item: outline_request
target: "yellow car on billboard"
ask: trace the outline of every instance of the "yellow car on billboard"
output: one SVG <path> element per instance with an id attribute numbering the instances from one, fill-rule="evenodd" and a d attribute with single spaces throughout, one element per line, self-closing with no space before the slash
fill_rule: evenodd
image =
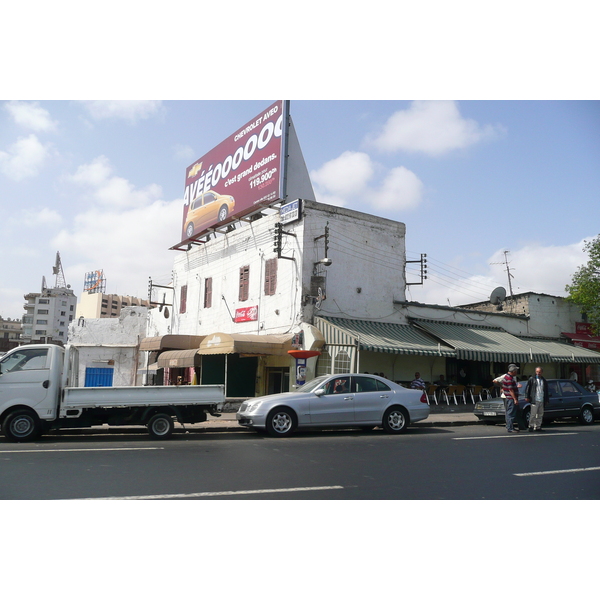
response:
<path id="1" fill-rule="evenodd" d="M 235 205 L 234 197 L 220 194 L 210 190 L 194 198 L 187 213 L 185 230 L 186 238 L 191 238 L 194 234 L 202 231 L 213 224 L 224 221 L 233 210 Z"/>

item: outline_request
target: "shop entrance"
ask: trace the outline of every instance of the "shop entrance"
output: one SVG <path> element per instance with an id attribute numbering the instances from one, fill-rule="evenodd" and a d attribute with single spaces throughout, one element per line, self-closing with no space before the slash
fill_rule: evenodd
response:
<path id="1" fill-rule="evenodd" d="M 289 368 L 273 367 L 267 367 L 267 389 L 266 391 L 267 395 L 288 392 L 290 389 L 290 375 Z"/>

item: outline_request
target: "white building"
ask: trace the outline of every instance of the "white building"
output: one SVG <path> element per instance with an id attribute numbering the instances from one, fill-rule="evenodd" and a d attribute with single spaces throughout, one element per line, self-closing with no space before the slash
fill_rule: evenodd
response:
<path id="1" fill-rule="evenodd" d="M 142 306 L 149 307 L 150 303 L 147 299 L 143 299 L 124 295 L 99 293 L 97 292 L 92 293 L 84 290 L 77 305 L 76 312 L 77 318 L 82 317 L 89 319 L 119 317 L 122 308 Z"/>
<path id="2" fill-rule="evenodd" d="M 20 319 L 2 318 L 0 315 L 0 352 L 3 353 L 21 344 L 22 323 Z"/>
<path id="3" fill-rule="evenodd" d="M 142 385 L 145 353 L 140 352 L 140 342 L 145 337 L 147 322 L 147 307 L 127 307 L 122 309 L 120 315 L 115 318 L 78 319 L 72 323 L 69 329 L 69 343 L 77 347 L 79 359 L 78 372 L 78 382 L 80 387 L 113 386 L 123 386 Z"/>
<path id="4" fill-rule="evenodd" d="M 307 350 L 320 350 L 324 339 L 314 324 L 315 315 L 344 315 L 375 319 L 402 319 L 393 302 L 405 300 L 405 226 L 401 223 L 342 208 L 305 200 L 298 220 L 282 225 L 280 258 L 274 249 L 277 225 L 281 222 L 279 210 L 239 225 L 235 230 L 175 257 L 170 310 L 151 310 L 148 335 L 155 340 L 153 350 L 161 350 L 159 341 L 162 336 L 201 336 L 200 348 L 190 348 L 186 359 L 174 349 L 158 357 L 158 368 L 165 367 L 165 382 L 190 381 L 194 374 L 204 383 L 227 383 L 229 396 L 242 397 L 288 389 L 293 380 L 294 361 L 287 352 L 294 346 Z M 315 362 L 313 358 L 308 365 L 308 378 L 314 376 Z"/>
<path id="5" fill-rule="evenodd" d="M 69 324 L 74 320 L 77 298 L 69 286 L 48 288 L 43 282 L 41 293 L 29 293 L 24 296 L 26 301 L 24 305 L 25 311 L 23 318 L 23 328 L 22 339 L 24 343 L 55 343 L 64 344 L 67 340 Z"/>

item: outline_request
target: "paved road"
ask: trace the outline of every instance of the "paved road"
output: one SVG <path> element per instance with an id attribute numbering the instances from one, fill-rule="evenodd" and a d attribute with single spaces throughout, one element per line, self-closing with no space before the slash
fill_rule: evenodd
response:
<path id="1" fill-rule="evenodd" d="M 52 434 L 34 444 L 12 444 L 0 441 L 0 499 L 176 498 L 189 499 L 593 499 L 600 499 L 600 422 L 588 427 L 570 423 L 557 423 L 548 426 L 545 433 L 508 435 L 502 426 L 467 425 L 460 427 L 415 427 L 402 436 L 388 436 L 377 430 L 372 432 L 349 431 L 300 433 L 290 439 L 271 439 L 249 431 L 215 432 L 198 430 L 158 443 L 149 440 L 145 434 L 101 432 L 94 435 Z"/>

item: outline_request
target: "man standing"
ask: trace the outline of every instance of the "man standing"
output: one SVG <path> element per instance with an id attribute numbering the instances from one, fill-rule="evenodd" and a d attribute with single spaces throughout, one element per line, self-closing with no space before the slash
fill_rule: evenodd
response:
<path id="1" fill-rule="evenodd" d="M 425 390 L 425 383 L 420 376 L 420 372 L 416 372 L 415 375 L 415 379 L 411 382 L 410 386 L 412 390 L 413 389 Z"/>
<path id="2" fill-rule="evenodd" d="M 542 422 L 544 411 L 544 406 L 548 404 L 549 400 L 549 393 L 547 381 L 542 375 L 543 371 L 541 367 L 536 367 L 535 372 L 535 376 L 530 377 L 526 386 L 525 395 L 531 404 L 531 409 L 529 423 L 529 431 L 542 431 Z"/>
<path id="3" fill-rule="evenodd" d="M 514 429 L 514 422 L 516 419 L 518 403 L 518 387 L 516 377 L 519 367 L 514 364 L 510 364 L 507 373 L 502 381 L 502 387 L 505 398 L 504 399 L 505 408 L 506 428 L 509 433 L 517 433 L 519 429 Z"/>

